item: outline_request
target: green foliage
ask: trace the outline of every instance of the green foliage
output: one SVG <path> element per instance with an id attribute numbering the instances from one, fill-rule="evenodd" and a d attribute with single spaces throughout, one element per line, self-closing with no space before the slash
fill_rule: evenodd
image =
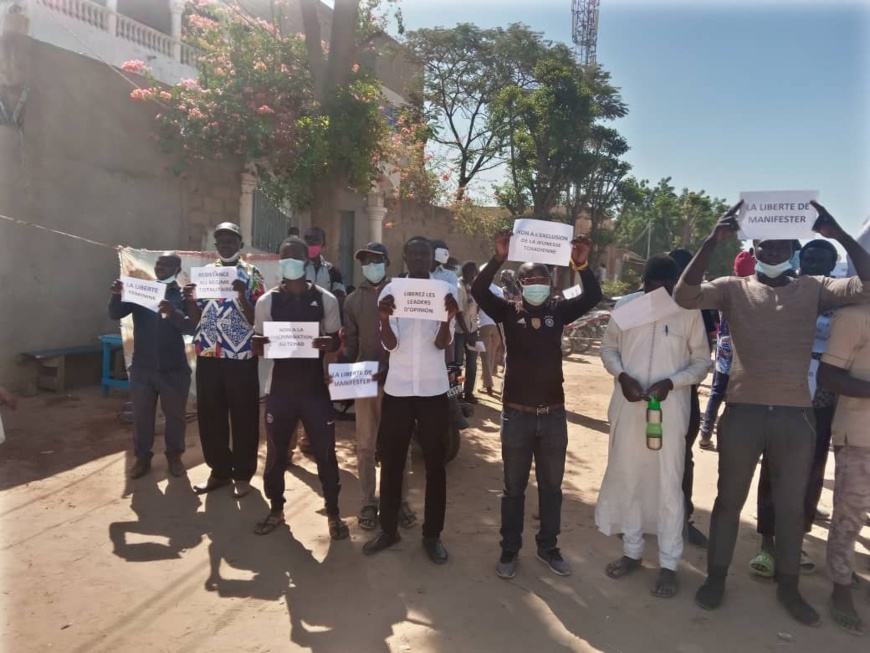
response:
<path id="1" fill-rule="evenodd" d="M 695 253 L 712 231 L 719 216 L 727 210 L 728 206 L 723 200 L 709 197 L 704 191 L 694 192 L 684 188 L 679 195 L 670 183 L 670 178 L 665 178 L 652 188 L 646 180 L 639 182 L 633 179 L 627 182 L 620 216 L 617 223 L 616 237 L 619 245 L 645 258 L 649 243 L 649 254 L 666 253 L 680 246 Z M 718 247 L 711 261 L 709 276 L 714 277 L 731 274 L 734 258 L 741 248 L 739 240 L 732 240 Z"/>
<path id="2" fill-rule="evenodd" d="M 601 285 L 604 296 L 610 298 L 623 296 L 631 293 L 636 290 L 636 283 L 635 285 L 623 280 L 609 280 L 602 283 Z"/>

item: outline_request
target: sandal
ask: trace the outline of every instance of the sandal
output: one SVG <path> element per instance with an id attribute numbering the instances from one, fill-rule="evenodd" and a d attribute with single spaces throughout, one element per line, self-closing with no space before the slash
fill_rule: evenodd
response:
<path id="1" fill-rule="evenodd" d="M 613 579 L 618 579 L 628 575 L 638 570 L 642 567 L 642 560 L 638 560 L 623 556 L 622 558 L 607 565 L 605 572 L 607 576 Z"/>
<path id="2" fill-rule="evenodd" d="M 409 529 L 413 527 L 417 521 L 417 517 L 407 502 L 402 502 L 398 515 L 398 520 L 399 524 L 402 528 Z"/>
<path id="3" fill-rule="evenodd" d="M 349 529 L 346 523 L 337 516 L 328 518 L 329 532 L 331 539 L 336 540 L 341 540 L 349 537 Z"/>
<path id="4" fill-rule="evenodd" d="M 809 555 L 805 552 L 801 550 L 800 567 L 800 573 L 806 575 L 814 573 L 816 569 L 816 564 Z"/>
<path id="5" fill-rule="evenodd" d="M 378 517 L 378 511 L 376 507 L 368 504 L 367 506 L 363 507 L 358 516 L 358 525 L 365 530 L 371 530 L 376 529 Z"/>
<path id="6" fill-rule="evenodd" d="M 278 526 L 284 524 L 285 520 L 283 512 L 279 513 L 271 513 L 263 520 L 257 523 L 254 532 L 259 535 L 265 535 L 270 533 L 275 530 Z"/>
<path id="7" fill-rule="evenodd" d="M 844 612 L 835 608 L 833 602 L 829 600 L 828 605 L 829 612 L 835 624 L 846 632 L 854 636 L 864 636 L 866 633 L 862 618 L 856 613 L 852 613 Z"/>
<path id="8" fill-rule="evenodd" d="M 678 586 L 676 572 L 668 569 L 660 569 L 659 575 L 654 586 L 651 590 L 651 594 L 656 597 L 668 599 L 672 598 L 677 594 Z"/>
<path id="9" fill-rule="evenodd" d="M 762 551 L 754 558 L 749 562 L 750 573 L 763 578 L 773 578 L 775 574 L 775 559 L 773 555 L 766 551 Z"/>

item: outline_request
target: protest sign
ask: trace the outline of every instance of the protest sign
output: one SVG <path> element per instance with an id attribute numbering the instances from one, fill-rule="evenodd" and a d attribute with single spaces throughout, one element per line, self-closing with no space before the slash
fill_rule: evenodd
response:
<path id="1" fill-rule="evenodd" d="M 376 397 L 378 393 L 378 383 L 371 378 L 379 371 L 379 362 L 365 361 L 349 364 L 332 364 L 328 366 L 331 382 L 329 386 L 330 396 L 333 401 L 339 401 L 352 399 Z"/>
<path id="2" fill-rule="evenodd" d="M 166 285 L 156 281 L 140 279 L 123 275 L 119 278 L 123 282 L 122 301 L 139 305 L 156 312 L 159 304 L 165 297 Z"/>
<path id="3" fill-rule="evenodd" d="M 228 266 L 212 267 L 195 267 L 190 270 L 191 283 L 196 284 L 196 298 L 201 299 L 233 299 L 238 295 L 232 288 L 233 283 L 238 277 L 236 266 Z"/>
<path id="4" fill-rule="evenodd" d="M 568 300 L 581 296 L 583 291 L 582 286 L 578 284 L 572 287 L 566 289 L 562 291 L 564 299 Z"/>
<path id="5" fill-rule="evenodd" d="M 456 290 L 443 281 L 432 279 L 397 278 L 392 280 L 390 284 L 396 307 L 393 317 L 446 321 L 448 316 L 445 302 L 446 295 L 451 294 L 456 298 Z"/>
<path id="6" fill-rule="evenodd" d="M 824 354 L 826 351 L 831 329 L 832 316 L 828 315 L 821 315 L 817 318 L 816 331 L 812 351 L 815 353 Z"/>
<path id="7" fill-rule="evenodd" d="M 319 350 L 313 347 L 313 340 L 319 336 L 320 323 L 316 322 L 263 322 L 264 335 L 270 340 L 265 346 L 264 353 L 266 358 L 280 359 L 287 358 L 318 358 L 320 354 Z"/>
<path id="8" fill-rule="evenodd" d="M 766 191 L 762 192 L 744 192 L 739 196 L 744 203 L 737 218 L 741 235 L 747 239 L 811 239 L 815 235 L 812 228 L 818 216 L 810 201 L 818 199 L 819 191 Z"/>
<path id="9" fill-rule="evenodd" d="M 817 389 L 817 378 L 820 361 L 816 359 L 812 359 L 810 362 L 810 366 L 808 374 L 808 381 L 810 400 L 814 400 Z"/>
<path id="10" fill-rule="evenodd" d="M 542 263 L 548 265 L 566 266 L 570 263 L 572 245 L 573 231 L 572 225 L 532 219 L 519 219 L 515 221 L 508 256 L 509 261 Z"/>
<path id="11" fill-rule="evenodd" d="M 616 322 L 620 329 L 624 331 L 658 321 L 670 316 L 681 310 L 668 292 L 663 287 L 652 292 L 641 295 L 625 303 L 618 305 L 612 314 L 611 319 Z"/>

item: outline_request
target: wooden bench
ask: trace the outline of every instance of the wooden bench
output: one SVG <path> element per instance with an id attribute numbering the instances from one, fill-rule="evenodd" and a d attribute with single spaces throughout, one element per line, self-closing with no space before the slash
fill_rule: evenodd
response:
<path id="1" fill-rule="evenodd" d="M 37 388 L 63 393 L 66 389 L 66 379 L 65 364 L 67 358 L 76 356 L 100 354 L 103 350 L 103 345 L 97 343 L 92 345 L 84 345 L 27 352 L 23 352 L 19 356 L 20 362 L 35 361 L 39 364 L 39 370 L 37 378 Z"/>

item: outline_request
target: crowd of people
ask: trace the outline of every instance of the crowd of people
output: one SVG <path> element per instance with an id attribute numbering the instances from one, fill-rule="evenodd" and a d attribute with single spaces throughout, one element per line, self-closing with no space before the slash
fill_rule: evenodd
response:
<path id="1" fill-rule="evenodd" d="M 503 480 L 498 577 L 509 579 L 517 575 L 525 520 L 525 494 L 534 461 L 540 522 L 535 539 L 535 557 L 557 576 L 572 572 L 558 545 L 568 434 L 560 341 L 565 327 L 595 307 L 603 298 L 598 276 L 590 267 L 591 240 L 582 234 L 572 241 L 569 275 L 583 292 L 567 300 L 554 288 L 552 269 L 533 261 L 505 270 L 512 233 L 503 230 L 495 238 L 492 258 L 483 265 L 456 261 L 445 242 L 414 236 L 401 251 L 406 278 L 446 282 L 444 321 L 398 316 L 389 251 L 382 243 L 369 243 L 354 254 L 364 278 L 356 288 L 345 287 L 340 271 L 322 257 L 326 234 L 317 228 L 289 236 L 279 247 L 280 284 L 268 289 L 259 270 L 240 255 L 244 245 L 238 225 L 224 222 L 215 228 L 216 267 L 235 266 L 234 299 L 198 299 L 195 285 L 178 286 L 182 261 L 174 252 L 159 256 L 153 274 L 168 288 L 157 312 L 122 301 L 123 282 L 114 282 L 108 312 L 113 319 L 133 315 L 134 351 L 129 373 L 133 408 L 134 480 L 150 472 L 157 400 L 166 416 L 165 449 L 169 474 L 184 476 L 185 412 L 191 376 L 183 336 L 194 337 L 199 434 L 209 477 L 193 489 L 203 494 L 228 485 L 238 499 L 249 493 L 257 467 L 261 394 L 257 365 L 270 343 L 263 326 L 270 321 L 319 324 L 313 344 L 320 357 L 275 359 L 263 392 L 267 458 L 262 483 L 271 508 L 253 530 L 266 535 L 284 522 L 285 475 L 300 422 L 310 444 L 322 489 L 330 538 L 346 539 L 350 529 L 339 513 L 340 480 L 335 447 L 335 417 L 326 362 L 377 362 L 378 395 L 355 401 L 357 468 L 361 497 L 357 525 L 378 534 L 364 544 L 363 553 L 371 556 L 396 544 L 418 520 L 408 501 L 409 448 L 413 436 L 423 452 L 426 482 L 421 544 L 431 561 L 443 565 L 450 558 L 442 539 L 447 501 L 446 438 L 450 413 L 446 361 L 466 364 L 463 399 L 474 403 L 478 366 L 485 393 L 500 397 Z M 608 462 L 594 516 L 601 533 L 622 536 L 622 554 L 604 572 L 615 580 L 641 569 L 646 534 L 658 536 L 659 572 L 651 593 L 658 598 L 672 598 L 679 590 L 677 572 L 685 541 L 707 548 L 708 576 L 695 595 L 698 606 L 711 611 L 722 604 L 743 508 L 759 457 L 763 461 L 758 493 L 759 555 L 749 563 L 752 573 L 776 579 L 778 600 L 797 621 L 816 626 L 821 617 L 797 590 L 800 574 L 815 567 L 801 543 L 816 516 L 829 447 L 835 445 L 836 476 L 826 563 L 834 586 L 828 608 L 836 624 L 854 634 L 864 634 L 864 624 L 852 601 L 855 543 L 870 510 L 870 431 L 860 421 L 870 410 L 870 256 L 819 204 L 816 231 L 844 247 L 855 273 L 846 279 L 830 278 L 839 254 L 827 239 L 813 239 L 800 248 L 796 266 L 792 240 L 757 240 L 734 261 L 734 275 L 704 281 L 713 253 L 720 244 L 736 235 L 738 204 L 725 214 L 697 253 L 679 250 L 647 259 L 641 290 L 619 300 L 616 311 L 646 294 L 665 290 L 680 307 L 666 315 L 624 330 L 614 318 L 599 347 L 606 371 L 614 377 Z M 692 523 L 693 446 L 699 434 L 701 448 L 718 450 L 719 475 L 709 539 Z M 648 401 L 661 404 L 662 447 L 655 451 L 644 446 Z M 711 398 L 702 415 L 697 388 L 714 368 Z M 505 365 L 501 389 L 494 380 L 501 363 Z"/>

